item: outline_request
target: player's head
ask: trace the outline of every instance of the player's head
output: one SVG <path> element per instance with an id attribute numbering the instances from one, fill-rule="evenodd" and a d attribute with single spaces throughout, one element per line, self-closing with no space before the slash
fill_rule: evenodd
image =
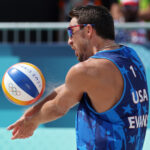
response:
<path id="1" fill-rule="evenodd" d="M 68 42 L 72 49 L 75 49 L 76 56 L 77 56 L 79 61 L 83 61 L 89 58 L 92 54 L 90 50 L 89 49 L 92 42 L 90 41 L 94 41 L 92 37 L 93 37 L 93 35 L 104 39 L 113 40 L 115 39 L 114 26 L 113 18 L 112 17 L 107 9 L 103 7 L 99 6 L 88 5 L 86 6 L 79 6 L 75 7 L 71 10 L 69 14 L 71 18 L 70 24 L 68 28 L 68 32 L 69 38 Z"/>
<path id="2" fill-rule="evenodd" d="M 77 23 L 82 25 L 83 24 L 91 24 L 92 26 L 96 31 L 97 35 L 101 36 L 102 38 L 114 40 L 115 39 L 114 26 L 113 18 L 112 17 L 108 10 L 104 7 L 100 6 L 86 5 L 88 6 L 81 6 L 75 7 L 71 10 L 69 14 L 71 18 L 77 18 Z M 82 26 L 81 27 L 82 29 Z"/>

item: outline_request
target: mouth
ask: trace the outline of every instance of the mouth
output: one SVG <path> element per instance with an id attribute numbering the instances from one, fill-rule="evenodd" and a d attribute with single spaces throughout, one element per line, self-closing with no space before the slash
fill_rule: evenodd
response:
<path id="1" fill-rule="evenodd" d="M 75 50 L 75 47 L 71 46 L 72 49 Z"/>

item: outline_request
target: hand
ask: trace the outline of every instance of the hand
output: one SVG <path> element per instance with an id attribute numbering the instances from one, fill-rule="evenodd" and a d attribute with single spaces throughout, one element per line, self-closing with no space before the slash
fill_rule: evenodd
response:
<path id="1" fill-rule="evenodd" d="M 7 129 L 10 130 L 14 130 L 12 131 L 12 135 L 13 135 L 11 139 L 13 140 L 16 139 L 22 139 L 27 138 L 33 135 L 34 131 L 38 126 L 38 123 L 35 121 L 34 121 L 32 117 L 28 117 L 22 116 L 20 119 L 13 124 L 8 127 Z"/>

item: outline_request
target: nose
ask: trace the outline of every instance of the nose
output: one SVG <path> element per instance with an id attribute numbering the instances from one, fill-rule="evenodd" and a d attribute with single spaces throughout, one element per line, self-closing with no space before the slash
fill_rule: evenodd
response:
<path id="1" fill-rule="evenodd" d="M 73 44 L 72 38 L 70 37 L 69 36 L 68 43 L 71 47 Z"/>

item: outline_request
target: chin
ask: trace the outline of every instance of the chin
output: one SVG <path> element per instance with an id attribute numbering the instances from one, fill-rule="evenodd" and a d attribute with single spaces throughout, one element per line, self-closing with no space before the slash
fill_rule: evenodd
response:
<path id="1" fill-rule="evenodd" d="M 88 58 L 87 59 L 79 58 L 78 57 L 78 61 L 81 62 L 86 61 Z"/>
<path id="2" fill-rule="evenodd" d="M 80 62 L 84 61 L 78 57 L 77 56 L 77 60 Z"/>
<path id="3" fill-rule="evenodd" d="M 87 61 L 86 60 L 90 57 L 88 57 L 85 55 L 78 55 L 77 58 L 79 62 Z"/>

